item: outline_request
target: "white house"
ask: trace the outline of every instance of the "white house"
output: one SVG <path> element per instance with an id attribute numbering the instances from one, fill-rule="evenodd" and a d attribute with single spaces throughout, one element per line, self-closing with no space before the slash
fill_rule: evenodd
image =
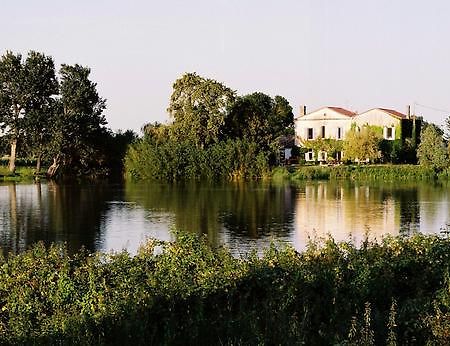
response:
<path id="1" fill-rule="evenodd" d="M 383 135 L 384 139 L 389 140 L 402 139 L 413 136 L 412 129 L 412 123 L 416 120 L 415 116 L 411 120 L 410 109 L 408 105 L 407 115 L 394 110 L 383 108 L 375 108 L 358 114 L 358 113 L 339 107 L 324 107 L 309 113 L 306 112 L 306 107 L 302 106 L 298 117 L 294 119 L 295 125 L 295 144 L 298 146 L 304 146 L 307 141 L 323 138 L 328 139 L 344 140 L 347 133 L 354 124 L 359 128 L 366 126 L 375 126 L 383 128 Z M 318 156 L 316 159 L 314 152 L 311 150 L 305 154 L 305 161 L 317 161 L 321 162 L 327 160 L 327 153 L 322 151 L 317 152 Z M 338 153 L 338 157 L 336 159 L 340 160 L 342 153 Z"/>
<path id="2" fill-rule="evenodd" d="M 301 107 L 301 112 L 300 116 L 294 119 L 295 125 L 295 135 L 296 145 L 304 147 L 305 141 L 321 138 L 328 138 L 341 140 L 345 139 L 345 135 L 350 128 L 351 128 L 352 120 L 356 115 L 356 113 L 340 107 L 324 107 L 309 113 L 306 113 L 306 107 Z M 315 161 L 314 152 L 311 150 L 305 154 L 305 159 L 308 161 Z M 328 153 L 319 151 L 317 161 L 326 161 Z"/>
<path id="3" fill-rule="evenodd" d="M 403 114 L 397 111 L 389 109 L 381 108 L 375 108 L 362 113 L 357 115 L 353 120 L 355 124 L 359 127 L 365 126 L 366 125 L 383 127 L 383 138 L 387 140 L 394 140 L 400 137 L 401 133 L 400 132 L 396 133 L 396 131 L 400 131 L 401 121 L 404 119 L 409 119 L 410 115 Z"/>

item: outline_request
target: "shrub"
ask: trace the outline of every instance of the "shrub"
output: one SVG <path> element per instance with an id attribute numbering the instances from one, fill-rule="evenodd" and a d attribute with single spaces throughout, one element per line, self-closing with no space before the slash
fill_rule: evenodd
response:
<path id="1" fill-rule="evenodd" d="M 366 241 L 359 248 L 350 243 L 337 243 L 330 239 L 311 244 L 303 254 L 288 246 L 270 246 L 260 258 L 254 253 L 245 258 L 233 258 L 225 248 L 212 249 L 204 238 L 178 232 L 176 242 L 166 243 L 153 240 L 144 245 L 136 256 L 131 257 L 125 252 L 113 254 L 89 253 L 83 250 L 70 256 L 64 247 L 55 245 L 47 249 L 40 243 L 22 254 L 2 256 L 0 260 L 0 344 L 23 344 L 119 344 L 138 343 L 161 344 L 333 344 L 372 343 L 424 344 L 428 342 L 448 343 L 450 240 L 437 236 L 415 235 L 411 238 L 389 237 L 378 243 Z"/>

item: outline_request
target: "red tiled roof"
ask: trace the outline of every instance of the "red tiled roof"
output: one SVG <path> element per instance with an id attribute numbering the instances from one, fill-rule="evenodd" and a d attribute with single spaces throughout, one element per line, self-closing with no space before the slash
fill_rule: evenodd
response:
<path id="1" fill-rule="evenodd" d="M 347 116 L 352 117 L 356 115 L 356 113 L 346 109 L 338 107 L 325 107 L 331 109 L 336 112 L 340 113 Z"/>
<path id="2" fill-rule="evenodd" d="M 391 115 L 397 118 L 401 119 L 405 119 L 407 116 L 404 114 L 394 110 L 382 108 L 377 108 L 380 110 L 390 114 Z"/>

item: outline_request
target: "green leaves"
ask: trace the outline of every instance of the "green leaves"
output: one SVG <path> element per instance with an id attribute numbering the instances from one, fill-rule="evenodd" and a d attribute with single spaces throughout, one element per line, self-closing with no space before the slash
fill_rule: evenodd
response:
<path id="1" fill-rule="evenodd" d="M 380 144 L 382 139 L 381 135 L 374 129 L 369 126 L 364 126 L 360 129 L 356 129 L 354 126 L 346 135 L 346 138 L 344 142 L 343 149 L 346 160 L 350 160 L 354 161 L 357 160 L 360 162 L 367 160 L 371 162 L 375 161 L 381 158 Z"/>
<path id="2" fill-rule="evenodd" d="M 173 83 L 173 92 L 171 96 L 168 111 L 173 119 L 173 131 L 176 138 L 183 141 L 191 141 L 200 147 L 203 147 L 218 142 L 223 129 L 228 110 L 235 98 L 235 92 L 221 83 L 211 79 L 207 79 L 199 76 L 195 73 L 187 73 Z"/>
<path id="3" fill-rule="evenodd" d="M 293 116 L 292 109 L 286 99 L 278 95 L 273 99 L 264 93 L 256 92 L 251 94 L 243 96 L 237 98 L 231 109 L 226 121 L 225 131 L 226 135 L 232 138 L 244 139 L 251 142 L 257 143 L 262 150 L 268 150 L 271 146 L 280 136 L 292 134 L 293 126 Z"/>
<path id="4" fill-rule="evenodd" d="M 435 342 L 449 344 L 449 278 L 450 244 L 448 239 L 435 236 L 389 237 L 377 243 L 366 240 L 360 248 L 349 242 L 338 243 L 330 238 L 310 245 L 305 252 L 299 253 L 289 246 L 271 246 L 260 256 L 253 254 L 245 258 L 233 258 L 227 249 L 210 247 L 205 236 L 176 232 L 174 242 L 149 241 L 134 258 L 126 253 L 108 254 L 79 252 L 70 256 L 62 246 L 46 248 L 40 243 L 24 253 L 0 258 L 0 343 L 121 344 L 129 343 L 176 344 L 182 343 L 203 344 L 232 343 L 251 344 L 261 342 L 268 344 L 402 344 Z"/>
<path id="5" fill-rule="evenodd" d="M 448 166 L 449 162 L 448 158 L 448 154 L 442 137 L 442 131 L 432 124 L 428 124 L 423 130 L 421 134 L 421 141 L 418 147 L 417 151 L 417 155 L 420 165 L 432 167 L 438 170 L 441 170 Z"/>
<path id="6" fill-rule="evenodd" d="M 14 173 L 17 146 L 21 135 L 27 139 L 26 144 L 31 147 L 38 146 L 41 142 L 49 123 L 47 115 L 52 104 L 53 98 L 58 93 L 58 84 L 56 79 L 53 59 L 41 53 L 30 51 L 24 63 L 21 54 L 15 55 L 9 51 L 0 58 L 0 127 L 6 130 L 11 144 L 10 171 Z"/>

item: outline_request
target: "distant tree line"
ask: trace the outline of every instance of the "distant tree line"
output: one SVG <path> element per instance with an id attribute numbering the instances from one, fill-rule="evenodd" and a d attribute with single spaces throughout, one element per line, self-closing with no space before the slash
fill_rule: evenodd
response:
<path id="1" fill-rule="evenodd" d="M 36 172 L 40 172 L 43 162 L 49 167 L 46 175 L 52 178 L 62 174 L 92 176 L 107 175 L 120 168 L 127 144 L 135 138 L 134 132 L 114 133 L 106 127 L 106 121 L 103 113 L 106 108 L 106 100 L 100 97 L 95 83 L 89 79 L 90 68 L 79 65 L 62 65 L 57 76 L 53 58 L 42 53 L 30 51 L 25 59 L 20 55 L 9 51 L 0 58 L 0 151 L 9 157 L 9 172 L 15 173 L 17 156 L 33 158 L 36 163 Z"/>
<path id="2" fill-rule="evenodd" d="M 259 177 L 265 174 L 277 161 L 280 137 L 294 134 L 293 111 L 287 100 L 281 96 L 272 97 L 260 92 L 242 96 L 220 82 L 199 76 L 195 73 L 186 73 L 174 82 L 168 110 L 172 120 L 171 124 L 150 123 L 143 127 L 144 137 L 130 147 L 126 157 L 125 164 L 127 175 L 135 179 L 152 179 L 175 180 L 205 178 L 218 179 L 222 178 Z"/>

